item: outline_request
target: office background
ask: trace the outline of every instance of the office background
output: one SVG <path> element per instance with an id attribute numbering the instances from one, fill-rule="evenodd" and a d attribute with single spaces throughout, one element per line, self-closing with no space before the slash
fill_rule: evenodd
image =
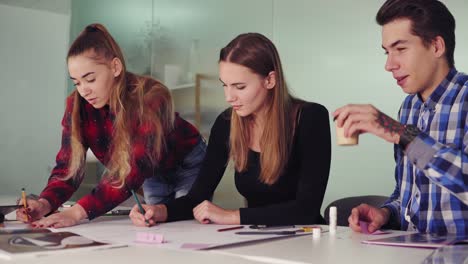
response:
<path id="1" fill-rule="evenodd" d="M 381 46 L 380 26 L 375 23 L 375 14 L 384 0 L 332 0 L 328 1 L 310 0 L 240 0 L 236 1 L 218 0 L 133 0 L 62 0 L 0 0 L 0 195 L 17 195 L 24 186 L 30 192 L 39 193 L 44 186 L 60 145 L 61 120 L 65 98 L 72 88 L 68 79 L 65 58 L 69 43 L 88 23 L 99 22 L 104 24 L 124 50 L 129 70 L 143 74 L 150 74 L 164 81 L 164 66 L 175 65 L 180 71 L 176 83 L 181 85 L 192 82 L 190 71 L 217 77 L 218 51 L 238 34 L 246 32 L 260 32 L 272 39 L 279 50 L 288 83 L 293 94 L 301 98 L 323 104 L 330 112 L 347 103 L 371 103 L 392 117 L 396 117 L 398 108 L 405 95 L 390 74 L 384 70 L 385 56 Z M 323 206 L 336 199 L 348 196 L 368 194 L 389 195 L 394 187 L 393 145 L 371 135 L 362 135 L 358 147 L 336 147 L 334 136 L 330 178 Z M 455 60 L 457 69 L 468 72 L 468 48 L 468 4 L 463 0 L 444 0 L 457 20 Z M 202 105 L 203 131 L 209 130 L 210 121 L 226 106 L 221 86 L 216 80 L 207 82 L 201 92 Z M 215 201 L 226 207 L 237 207 L 243 203 L 233 184 L 232 172 L 228 172 L 215 196 Z M 177 109 L 189 119 L 193 119 L 193 89 L 173 90 Z M 335 131 L 330 117 L 333 137 Z"/>

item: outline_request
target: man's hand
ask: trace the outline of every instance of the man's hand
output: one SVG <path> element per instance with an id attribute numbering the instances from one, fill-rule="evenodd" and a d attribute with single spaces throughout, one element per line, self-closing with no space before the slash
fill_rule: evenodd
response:
<path id="1" fill-rule="evenodd" d="M 390 211 L 386 208 L 378 208 L 371 206 L 367 204 L 362 204 L 354 208 L 353 207 L 351 214 L 348 219 L 349 227 L 353 230 L 357 232 L 362 232 L 359 221 L 364 221 L 369 223 L 367 232 L 372 233 L 379 229 L 389 221 Z"/>
<path id="2" fill-rule="evenodd" d="M 343 127 L 346 138 L 354 134 L 371 133 L 392 143 L 399 144 L 400 136 L 404 131 L 404 125 L 384 114 L 372 105 L 364 105 L 350 104 L 337 109 L 333 114 L 333 116 L 337 123 L 338 127 Z"/>

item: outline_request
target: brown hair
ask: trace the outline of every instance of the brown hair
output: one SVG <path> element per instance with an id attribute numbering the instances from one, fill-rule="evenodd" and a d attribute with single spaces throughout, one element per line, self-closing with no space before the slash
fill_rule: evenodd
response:
<path id="1" fill-rule="evenodd" d="M 403 18 L 409 19 L 412 23 L 412 33 L 421 38 L 426 46 L 430 44 L 437 36 L 441 36 L 444 40 L 446 48 L 446 54 L 445 54 L 449 67 L 454 67 L 455 33 L 455 20 L 453 16 L 444 4 L 436 0 L 387 0 L 379 10 L 376 16 L 377 23 L 382 26 L 395 20 Z"/>
<path id="2" fill-rule="evenodd" d="M 294 102 L 299 102 L 291 96 L 285 81 L 280 59 L 276 48 L 272 42 L 264 36 L 258 33 L 246 33 L 238 36 L 234 39 L 225 47 L 221 49 L 219 61 L 235 63 L 247 67 L 253 72 L 265 78 L 273 71 L 276 75 L 276 86 L 269 91 L 265 102 L 267 115 L 264 129 L 260 141 L 260 145 L 262 150 L 260 154 L 260 179 L 262 182 L 270 185 L 275 183 L 285 168 L 290 154 L 292 144 L 295 119 L 295 113 L 298 107 Z M 230 157 L 234 160 L 236 170 L 241 172 L 246 170 L 247 164 L 250 138 L 249 127 L 250 117 L 243 118 L 237 115 L 233 110 L 231 116 L 230 141 Z"/>
<path id="3" fill-rule="evenodd" d="M 115 114 L 113 126 L 113 135 L 110 148 L 111 152 L 108 164 L 106 164 L 107 172 L 120 188 L 124 185 L 126 176 L 131 172 L 132 152 L 131 148 L 132 142 L 132 122 L 136 122 L 141 125 L 149 125 L 154 133 L 154 137 L 151 137 L 152 142 L 147 142 L 150 147 L 146 149 L 146 155 L 153 165 L 157 164 L 166 146 L 165 137 L 173 128 L 174 116 L 172 99 L 169 90 L 161 83 L 151 78 L 137 75 L 127 72 L 122 51 L 116 42 L 104 26 L 100 24 L 91 24 L 84 29 L 72 44 L 68 52 L 67 58 L 81 55 L 86 52 L 92 54 L 92 59 L 99 63 L 108 63 L 115 58 L 119 59 L 122 64 L 122 73 L 116 77 L 116 83 L 110 93 L 109 103 L 110 111 Z M 71 129 L 71 155 L 69 163 L 69 172 L 66 179 L 74 176 L 82 169 L 85 155 L 81 137 L 80 96 L 75 90 L 72 94 L 74 96 Z M 159 102 L 156 110 L 150 106 L 155 105 L 155 101 Z"/>

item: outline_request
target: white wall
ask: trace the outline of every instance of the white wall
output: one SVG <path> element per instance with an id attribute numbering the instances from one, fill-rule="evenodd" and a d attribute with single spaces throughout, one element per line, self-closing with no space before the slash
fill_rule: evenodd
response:
<path id="1" fill-rule="evenodd" d="M 67 74 L 65 66 L 65 58 L 68 44 L 70 15 L 0 4 L 0 129 L 0 195 L 18 195 L 23 186 L 30 192 L 38 193 L 45 186 L 48 176 L 48 167 L 53 163 L 60 144 L 60 121 L 63 114 Z"/>

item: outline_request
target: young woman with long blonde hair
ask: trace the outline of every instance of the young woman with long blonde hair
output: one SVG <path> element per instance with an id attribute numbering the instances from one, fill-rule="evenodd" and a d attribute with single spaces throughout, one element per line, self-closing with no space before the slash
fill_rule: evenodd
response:
<path id="1" fill-rule="evenodd" d="M 135 225 L 144 225 L 147 219 L 151 223 L 180 220 L 194 218 L 202 223 L 231 224 L 305 224 L 324 223 L 320 210 L 328 180 L 331 155 L 331 144 L 328 112 L 321 104 L 304 102 L 289 95 L 278 53 L 272 42 L 263 35 L 256 33 L 246 33 L 238 36 L 220 51 L 219 76 L 224 88 L 225 98 L 231 107 L 219 115 L 212 128 L 207 153 L 198 178 L 187 195 L 164 204 L 146 207 L 146 215 L 141 215 L 136 207 L 132 209 L 130 216 Z M 249 207 L 230 210 L 222 208 L 208 201 L 221 179 L 230 158 L 235 163 L 235 180 L 238 191 L 246 198 Z"/>
<path id="2" fill-rule="evenodd" d="M 92 219 L 107 212 L 131 196 L 131 190 L 138 190 L 146 180 L 158 181 L 164 186 L 157 190 L 145 189 L 145 195 L 151 202 L 166 201 L 187 193 L 196 177 L 205 153 L 205 144 L 196 128 L 174 113 L 172 98 L 168 89 L 157 80 L 127 72 L 123 55 L 118 45 L 104 26 L 100 24 L 91 24 L 84 29 L 70 47 L 67 57 L 69 74 L 76 88 L 66 100 L 66 108 L 62 123 L 62 146 L 56 157 L 56 165 L 52 172 L 46 187 L 41 193 L 38 200 L 28 199 L 28 212 L 22 209 L 17 211 L 17 218 L 24 221 L 31 221 L 34 227 L 61 227 L 74 225 L 84 218 Z M 72 207 L 62 212 L 43 217 L 53 212 L 69 198 L 76 191 L 83 179 L 87 148 L 91 149 L 97 158 L 107 168 L 103 178 L 91 192 L 83 197 Z M 169 174 L 172 178 L 167 182 L 163 181 Z M 159 200 L 155 199 L 159 192 L 161 196 Z"/>

